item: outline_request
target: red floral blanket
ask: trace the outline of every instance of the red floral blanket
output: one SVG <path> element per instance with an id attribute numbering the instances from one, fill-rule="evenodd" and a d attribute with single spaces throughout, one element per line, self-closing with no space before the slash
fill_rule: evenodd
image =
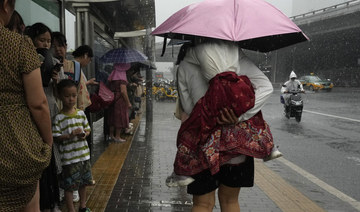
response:
<path id="1" fill-rule="evenodd" d="M 190 176 L 198 173 L 209 168 L 212 174 L 218 173 L 220 166 L 229 160 L 242 154 L 258 158 L 262 158 L 270 154 L 273 146 L 273 139 L 268 125 L 263 119 L 261 111 L 247 121 L 241 122 L 234 126 L 228 126 L 224 127 L 217 124 L 216 119 L 219 115 L 219 110 L 226 107 L 233 110 L 237 116 L 239 116 L 254 106 L 255 98 L 254 90 L 248 77 L 244 76 L 239 76 L 232 72 L 222 72 L 209 81 L 209 87 L 205 95 L 198 101 L 189 117 L 181 126 L 178 133 L 177 142 L 178 151 L 177 152 L 174 165 L 174 170 L 176 174 Z"/>

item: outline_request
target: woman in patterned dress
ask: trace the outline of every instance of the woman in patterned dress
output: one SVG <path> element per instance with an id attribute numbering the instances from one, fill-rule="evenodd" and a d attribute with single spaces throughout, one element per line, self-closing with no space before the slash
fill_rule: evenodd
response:
<path id="1" fill-rule="evenodd" d="M 42 86 L 40 71 L 40 63 L 36 52 L 31 40 L 27 39 L 16 32 L 12 32 L 4 27 L 9 21 L 15 6 L 15 0 L 0 0 L 0 108 L 0 200 L 0 211 L 40 211 L 39 206 L 39 179 L 43 170 L 49 165 L 51 154 L 51 146 L 53 142 L 48 104 Z"/>

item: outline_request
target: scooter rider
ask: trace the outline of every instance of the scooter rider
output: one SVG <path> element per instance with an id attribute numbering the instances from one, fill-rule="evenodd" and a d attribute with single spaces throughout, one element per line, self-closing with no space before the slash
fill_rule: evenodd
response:
<path id="1" fill-rule="evenodd" d="M 297 76 L 294 71 L 292 71 L 289 76 L 290 80 L 289 80 L 283 84 L 281 88 L 281 92 L 284 99 L 285 105 L 287 106 L 289 105 L 289 101 L 291 93 L 290 95 L 289 92 L 291 91 L 304 92 L 303 86 L 300 81 L 296 79 L 297 77 Z"/>

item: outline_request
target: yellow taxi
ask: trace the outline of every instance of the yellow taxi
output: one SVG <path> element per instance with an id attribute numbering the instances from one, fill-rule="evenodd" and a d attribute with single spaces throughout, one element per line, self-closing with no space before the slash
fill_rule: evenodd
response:
<path id="1" fill-rule="evenodd" d="M 334 85 L 330 80 L 324 80 L 320 78 L 320 77 L 313 74 L 309 74 L 311 75 L 306 75 L 299 78 L 299 80 L 302 84 L 304 88 L 304 89 L 308 89 L 312 91 L 317 91 L 322 90 L 331 91 Z"/>

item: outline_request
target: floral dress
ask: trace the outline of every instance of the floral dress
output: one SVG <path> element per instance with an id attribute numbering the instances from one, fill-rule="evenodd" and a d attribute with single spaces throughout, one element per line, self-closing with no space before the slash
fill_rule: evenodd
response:
<path id="1" fill-rule="evenodd" d="M 263 119 L 261 112 L 259 112 L 254 116 L 248 120 L 239 123 L 232 127 L 223 127 L 216 124 L 216 117 L 218 117 L 221 109 L 226 107 L 232 109 L 238 117 L 253 107 L 255 100 L 255 92 L 248 77 L 244 76 L 238 76 L 233 72 L 224 72 L 217 75 L 209 81 L 209 88 L 203 97 L 197 102 L 192 111 L 189 118 L 182 124 L 179 130 L 177 140 L 177 152 L 174 165 L 174 170 L 176 174 L 189 176 L 197 174 L 209 168 L 212 174 L 216 174 L 227 161 L 242 154 L 253 157 L 262 158 L 270 154 L 273 144 L 273 137 L 267 124 Z"/>

